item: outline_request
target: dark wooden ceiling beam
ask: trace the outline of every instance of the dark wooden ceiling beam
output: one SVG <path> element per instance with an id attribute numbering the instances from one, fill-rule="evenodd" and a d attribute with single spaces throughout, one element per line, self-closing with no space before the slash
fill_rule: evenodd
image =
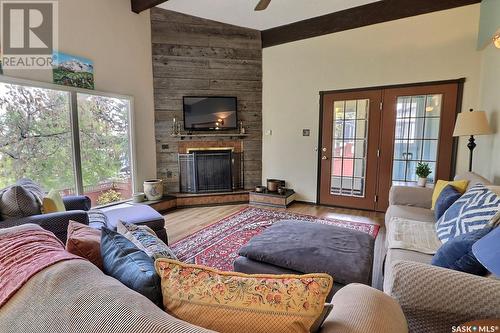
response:
<path id="1" fill-rule="evenodd" d="M 394 20 L 462 6 L 473 4 L 481 2 L 481 0 L 383 0 L 380 1 L 309 19 L 262 31 L 262 39 L 263 47 L 268 47 L 309 38 L 361 27 Z"/>
<path id="2" fill-rule="evenodd" d="M 156 6 L 169 0 L 131 0 L 131 7 L 133 12 L 138 13 Z"/>

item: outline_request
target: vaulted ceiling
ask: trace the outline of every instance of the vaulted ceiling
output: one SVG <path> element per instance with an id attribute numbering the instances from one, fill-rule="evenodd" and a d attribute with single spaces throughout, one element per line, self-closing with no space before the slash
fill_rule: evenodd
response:
<path id="1" fill-rule="evenodd" d="M 263 11 L 254 11 L 254 8 L 259 1 L 257 0 L 170 0 L 159 5 L 158 7 L 171 10 L 182 13 L 226 23 L 260 30 L 264 30 L 307 19 L 378 1 L 379 0 L 272 0 L 268 8 Z"/>
<path id="2" fill-rule="evenodd" d="M 221 22 L 254 29 L 262 31 L 262 47 L 268 47 L 285 43 L 341 31 L 427 13 L 469 5 L 481 2 L 481 0 L 272 0 L 266 10 L 256 11 L 254 9 L 259 0 L 131 0 L 132 10 L 137 13 L 156 6 L 173 11 Z"/>

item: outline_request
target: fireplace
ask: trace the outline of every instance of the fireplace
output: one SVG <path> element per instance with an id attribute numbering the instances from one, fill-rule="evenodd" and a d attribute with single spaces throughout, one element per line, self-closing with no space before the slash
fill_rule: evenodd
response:
<path id="1" fill-rule="evenodd" d="M 242 154 L 234 151 L 230 148 L 227 149 L 221 148 L 206 149 L 192 149 L 184 154 L 179 154 L 180 184 L 180 191 L 186 193 L 197 193 L 226 192 L 241 188 L 243 183 L 242 171 Z"/>

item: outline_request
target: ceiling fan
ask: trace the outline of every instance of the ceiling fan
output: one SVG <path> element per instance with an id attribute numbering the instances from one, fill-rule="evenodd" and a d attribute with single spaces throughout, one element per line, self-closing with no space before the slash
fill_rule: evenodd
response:
<path id="1" fill-rule="evenodd" d="M 272 0 L 260 0 L 256 7 L 255 6 L 255 11 L 261 11 L 267 9 L 271 1 Z"/>

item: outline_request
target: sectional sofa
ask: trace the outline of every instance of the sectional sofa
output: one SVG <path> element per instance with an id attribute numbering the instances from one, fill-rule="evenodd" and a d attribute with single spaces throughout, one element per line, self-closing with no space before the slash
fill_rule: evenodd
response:
<path id="1" fill-rule="evenodd" d="M 97 332 L 118 333 L 200 333 L 209 331 L 179 320 L 168 314 L 142 295 L 128 288 L 117 280 L 108 276 L 88 261 L 76 259 L 56 263 L 33 275 L 0 309 L 0 333 L 93 333 Z M 366 332 L 383 333 L 407 333 L 407 324 L 400 307 L 395 300 L 380 291 L 364 285 L 353 284 L 344 288 L 335 295 L 333 301 L 333 310 L 324 323 L 319 333 L 362 333 Z M 0 240 L 7 231 L 12 233 L 13 228 L 0 229 Z M 15 228 L 25 228 L 26 224 Z"/>
<path id="2" fill-rule="evenodd" d="M 387 236 L 396 228 L 398 223 L 403 223 L 407 219 L 418 223 L 402 231 L 406 233 L 417 233 L 423 230 L 434 230 L 436 221 L 431 206 L 433 189 L 428 188 L 405 186 L 393 186 L 390 193 L 390 206 L 386 213 L 385 222 L 386 231 L 381 242 L 384 246 L 385 258 L 383 275 L 384 279 L 383 288 L 386 293 L 394 297 L 402 307 L 408 321 L 410 332 L 449 332 L 451 327 L 470 320 L 500 318 L 500 281 L 492 277 L 481 277 L 438 267 L 430 265 L 433 255 L 413 250 L 398 248 L 388 248 Z M 488 180 L 473 173 L 466 173 L 456 177 L 455 180 L 465 179 L 469 180 L 469 188 L 479 183 L 489 186 L 493 186 Z"/>

